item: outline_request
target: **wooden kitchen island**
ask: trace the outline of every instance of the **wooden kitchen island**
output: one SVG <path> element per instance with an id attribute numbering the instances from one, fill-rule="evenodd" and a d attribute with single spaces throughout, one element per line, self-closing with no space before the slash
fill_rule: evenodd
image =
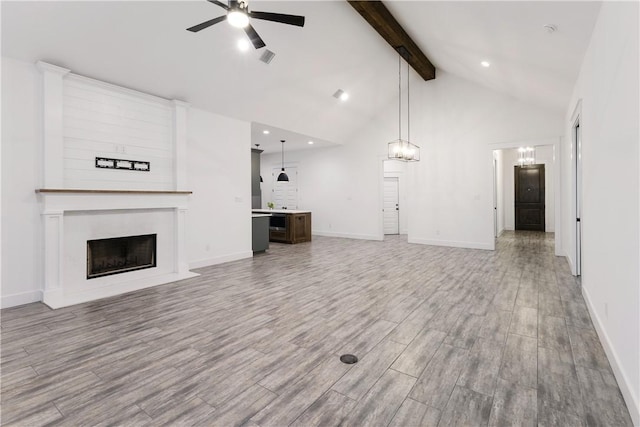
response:
<path id="1" fill-rule="evenodd" d="M 271 218 L 269 234 L 269 241 L 276 242 L 293 244 L 311 241 L 312 237 L 311 228 L 311 212 L 303 210 L 271 209 L 264 210 L 260 209 L 255 209 L 251 211 L 256 214 L 272 214 Z"/>

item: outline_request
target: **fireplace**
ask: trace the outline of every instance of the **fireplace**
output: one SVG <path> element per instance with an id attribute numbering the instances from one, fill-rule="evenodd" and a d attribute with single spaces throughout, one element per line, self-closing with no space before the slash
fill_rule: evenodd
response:
<path id="1" fill-rule="evenodd" d="M 149 268 L 156 267 L 156 234 L 151 234 L 147 235 L 130 236 L 87 241 L 87 279 L 122 273 Z"/>

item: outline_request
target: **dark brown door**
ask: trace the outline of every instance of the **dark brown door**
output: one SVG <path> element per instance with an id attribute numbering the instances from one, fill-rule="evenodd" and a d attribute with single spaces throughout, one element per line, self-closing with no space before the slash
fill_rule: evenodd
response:
<path id="1" fill-rule="evenodd" d="M 543 164 L 537 164 L 526 166 L 515 166 L 515 230 L 522 230 L 545 231 L 545 170 Z"/>

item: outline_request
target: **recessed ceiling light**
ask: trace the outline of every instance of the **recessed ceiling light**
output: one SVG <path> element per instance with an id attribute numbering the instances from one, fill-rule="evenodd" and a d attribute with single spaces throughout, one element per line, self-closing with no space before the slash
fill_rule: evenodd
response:
<path id="1" fill-rule="evenodd" d="M 343 101 L 345 101 L 349 99 L 349 94 L 345 92 L 343 92 L 340 96 L 340 100 Z"/>
<path id="2" fill-rule="evenodd" d="M 314 141 L 308 141 L 309 146 L 310 145 L 313 145 L 314 143 Z"/>
<path id="3" fill-rule="evenodd" d="M 271 132 L 268 130 L 263 130 L 263 134 L 267 135 L 268 134 Z"/>
<path id="4" fill-rule="evenodd" d="M 489 62 L 485 60 L 486 61 L 481 61 L 481 65 L 486 68 L 490 67 L 490 62 Z"/>
<path id="5" fill-rule="evenodd" d="M 249 50 L 250 46 L 250 44 L 248 40 L 246 39 L 241 39 L 237 41 L 237 46 L 239 50 L 244 52 Z"/>

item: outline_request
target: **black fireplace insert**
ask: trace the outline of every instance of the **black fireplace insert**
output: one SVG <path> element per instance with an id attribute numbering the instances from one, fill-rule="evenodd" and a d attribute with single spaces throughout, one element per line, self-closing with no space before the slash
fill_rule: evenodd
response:
<path id="1" fill-rule="evenodd" d="M 156 234 L 131 236 L 93 240 L 87 241 L 87 279 L 128 272 L 143 269 L 156 267 Z"/>

